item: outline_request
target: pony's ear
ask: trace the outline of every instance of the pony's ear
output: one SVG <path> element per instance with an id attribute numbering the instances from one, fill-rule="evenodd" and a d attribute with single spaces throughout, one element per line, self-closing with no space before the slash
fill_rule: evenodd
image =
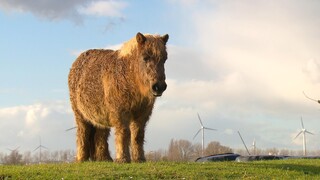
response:
<path id="1" fill-rule="evenodd" d="M 165 44 L 166 44 L 169 38 L 169 36 L 170 35 L 166 34 L 162 36 L 161 37 L 161 38 L 164 43 Z"/>
<path id="2" fill-rule="evenodd" d="M 136 39 L 139 45 L 140 44 L 144 44 L 146 40 L 146 37 L 142 34 L 139 32 L 136 34 Z"/>

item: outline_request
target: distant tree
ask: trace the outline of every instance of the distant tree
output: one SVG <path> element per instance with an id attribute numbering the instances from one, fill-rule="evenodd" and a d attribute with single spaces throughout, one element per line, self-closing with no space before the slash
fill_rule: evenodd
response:
<path id="1" fill-rule="evenodd" d="M 296 151 L 292 150 L 290 150 L 289 153 L 290 156 L 292 156 L 296 155 Z"/>
<path id="2" fill-rule="evenodd" d="M 41 155 L 41 161 L 44 162 L 48 162 L 46 163 L 51 162 L 50 156 L 50 152 L 47 150 L 45 151 L 43 151 Z"/>
<path id="3" fill-rule="evenodd" d="M 65 162 L 68 161 L 69 154 L 67 150 L 65 150 L 61 152 L 61 161 Z"/>
<path id="4" fill-rule="evenodd" d="M 35 151 L 35 153 L 33 155 L 33 162 L 38 163 L 46 163 L 50 162 L 50 151 L 46 150 L 42 150 L 41 152 L 39 151 Z"/>
<path id="5" fill-rule="evenodd" d="M 30 151 L 26 151 L 26 153 L 25 151 L 22 159 L 22 161 L 24 164 L 28 164 L 32 163 L 32 155 Z"/>
<path id="6" fill-rule="evenodd" d="M 55 162 L 59 162 L 60 160 L 59 156 L 59 152 L 57 151 L 52 152 L 50 153 L 50 157 L 51 161 Z"/>
<path id="7" fill-rule="evenodd" d="M 3 159 L 4 162 L 2 163 L 9 165 L 13 165 L 22 164 L 22 156 L 19 152 L 18 150 L 13 150 L 9 155 L 5 155 Z"/>
<path id="8" fill-rule="evenodd" d="M 255 153 L 251 153 L 251 155 L 261 155 L 263 151 L 262 149 L 258 148 L 257 147 Z"/>
<path id="9" fill-rule="evenodd" d="M 75 160 L 75 152 L 74 150 L 66 149 L 68 150 L 64 150 L 58 151 L 58 157 L 57 161 L 62 162 L 74 162 Z"/>
<path id="10" fill-rule="evenodd" d="M 220 143 L 216 141 L 211 141 L 213 142 L 210 142 L 207 146 L 205 150 L 205 155 L 221 154 L 224 153 L 232 153 L 233 151 L 230 147 L 224 146 L 220 144 Z"/>
<path id="11" fill-rule="evenodd" d="M 193 147 L 191 142 L 186 140 L 179 140 L 178 143 L 179 148 L 180 152 L 180 156 L 182 161 L 186 161 L 190 160 L 190 158 L 192 155 L 193 151 Z"/>
<path id="12" fill-rule="evenodd" d="M 160 149 L 156 151 L 150 151 L 145 154 L 145 156 L 147 160 L 147 161 L 151 161 L 155 162 L 160 161 L 165 161 L 166 159 L 165 160 L 166 156 L 166 152 L 164 150 Z"/>
<path id="13" fill-rule="evenodd" d="M 4 163 L 3 159 L 4 161 L 4 154 L 0 152 L 0 164 L 3 164 Z"/>
<path id="14" fill-rule="evenodd" d="M 191 142 L 187 140 L 176 140 L 172 139 L 170 142 L 168 150 L 168 160 L 171 161 L 188 161 L 192 158 L 193 150 L 193 146 Z"/>
<path id="15" fill-rule="evenodd" d="M 173 161 L 177 160 L 177 157 L 179 153 L 176 143 L 174 139 L 171 139 L 169 145 L 168 151 L 168 155 L 167 156 L 169 161 Z"/>
<path id="16" fill-rule="evenodd" d="M 279 155 L 287 156 L 290 155 L 290 151 L 287 149 L 280 149 L 279 151 Z"/>
<path id="17" fill-rule="evenodd" d="M 197 143 L 193 145 L 193 153 L 192 158 L 193 160 L 197 159 L 197 158 L 202 156 L 202 145 L 199 143 Z"/>
<path id="18" fill-rule="evenodd" d="M 279 151 L 280 152 L 277 148 L 268 148 L 270 149 L 266 149 L 265 152 L 266 155 L 279 155 Z"/>

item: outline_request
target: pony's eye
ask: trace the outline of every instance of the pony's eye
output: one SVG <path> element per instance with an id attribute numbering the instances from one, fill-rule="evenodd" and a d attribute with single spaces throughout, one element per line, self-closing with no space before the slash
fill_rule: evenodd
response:
<path id="1" fill-rule="evenodd" d="M 143 59 L 146 63 L 148 61 L 152 58 L 149 56 L 144 56 Z"/>

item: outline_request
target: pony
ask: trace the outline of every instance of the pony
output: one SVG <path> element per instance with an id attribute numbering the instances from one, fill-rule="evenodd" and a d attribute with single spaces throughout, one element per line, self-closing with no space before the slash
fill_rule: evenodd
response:
<path id="1" fill-rule="evenodd" d="M 73 63 L 69 73 L 68 80 L 70 99 L 77 127 L 76 141 L 77 147 L 77 154 L 76 161 L 81 162 L 90 160 L 95 161 L 113 161 L 110 155 L 108 144 L 108 138 L 110 134 L 110 128 L 115 128 L 115 139 L 116 151 L 115 162 L 145 162 L 143 143 L 144 145 L 145 131 L 146 125 L 152 112 L 156 98 L 161 96 L 167 87 L 164 65 L 167 59 L 167 55 L 166 44 L 169 38 L 169 34 L 161 35 L 142 34 L 138 32 L 135 37 L 123 44 L 119 50 L 99 49 L 93 49 L 83 52 Z"/>

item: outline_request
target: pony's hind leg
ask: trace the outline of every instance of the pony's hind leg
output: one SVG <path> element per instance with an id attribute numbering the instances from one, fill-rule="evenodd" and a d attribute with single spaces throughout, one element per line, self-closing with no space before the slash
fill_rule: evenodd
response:
<path id="1" fill-rule="evenodd" d="M 94 159 L 97 161 L 112 161 L 112 159 L 110 155 L 108 144 L 108 138 L 110 134 L 110 128 L 103 129 L 97 128 L 95 128 L 94 143 Z"/>
<path id="2" fill-rule="evenodd" d="M 92 129 L 92 125 L 87 122 L 85 122 L 83 118 L 79 114 L 75 113 L 77 126 L 77 141 L 76 139 L 77 145 L 77 161 L 80 162 L 89 160 L 90 154 L 90 136 Z"/>
<path id="3" fill-rule="evenodd" d="M 144 151 L 143 147 L 144 143 L 145 127 L 145 123 L 140 122 L 132 121 L 130 125 L 131 137 L 131 150 L 132 160 L 135 162 L 145 162 L 146 160 L 144 155 Z"/>

